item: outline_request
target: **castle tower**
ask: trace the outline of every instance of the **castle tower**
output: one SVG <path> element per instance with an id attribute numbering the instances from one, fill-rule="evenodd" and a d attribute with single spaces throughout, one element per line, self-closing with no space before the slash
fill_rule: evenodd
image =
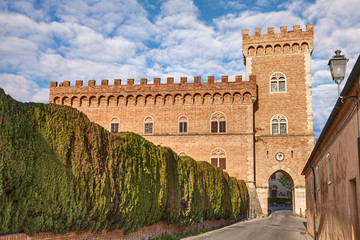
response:
<path id="1" fill-rule="evenodd" d="M 294 26 L 293 31 L 287 31 L 287 27 L 280 27 L 280 33 L 274 33 L 274 28 L 268 28 L 267 34 L 261 34 L 261 29 L 255 29 L 255 35 L 250 36 L 248 30 L 243 30 L 243 53 L 247 76 L 256 75 L 258 91 L 258 99 L 254 106 L 254 157 L 255 161 L 253 171 L 249 170 L 248 173 L 253 175 L 248 177 L 249 181 L 249 188 L 254 190 L 251 195 L 251 204 L 258 212 L 266 215 L 268 211 L 269 179 L 273 173 L 280 171 L 287 175 L 292 183 L 293 210 L 298 214 L 306 208 L 305 196 L 305 183 L 301 171 L 306 162 L 314 145 L 311 79 L 310 59 L 314 44 L 313 24 L 306 25 L 306 31 L 302 31 L 299 26 Z"/>

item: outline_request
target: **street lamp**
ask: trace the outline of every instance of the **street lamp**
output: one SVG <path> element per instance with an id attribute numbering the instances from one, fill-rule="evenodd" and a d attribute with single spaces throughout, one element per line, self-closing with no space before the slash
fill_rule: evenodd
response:
<path id="1" fill-rule="evenodd" d="M 341 51 L 340 50 L 336 50 L 335 53 L 337 55 L 333 55 L 332 59 L 330 59 L 328 64 L 330 68 L 331 74 L 333 79 L 338 85 L 338 95 L 340 98 L 340 85 L 342 80 L 344 79 L 346 70 L 346 65 L 349 60 L 350 59 L 345 58 L 345 56 L 344 55 L 340 55 Z"/>
<path id="2" fill-rule="evenodd" d="M 331 74 L 333 79 L 338 85 L 338 93 L 342 103 L 344 103 L 344 100 L 354 98 L 352 99 L 356 99 L 355 102 L 356 106 L 357 124 L 358 136 L 357 140 L 358 150 L 359 174 L 360 172 L 360 126 L 359 105 L 360 97 L 359 99 L 359 94 L 358 92 L 356 96 L 340 96 L 340 85 L 341 81 L 345 78 L 346 65 L 349 60 L 344 55 L 340 55 L 341 51 L 340 50 L 336 50 L 334 56 L 330 59 L 328 64 L 330 68 Z"/>

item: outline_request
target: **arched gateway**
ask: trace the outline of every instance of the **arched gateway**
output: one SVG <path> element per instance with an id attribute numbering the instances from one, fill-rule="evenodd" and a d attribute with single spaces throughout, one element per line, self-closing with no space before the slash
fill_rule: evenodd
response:
<path id="1" fill-rule="evenodd" d="M 268 208 L 270 204 L 269 199 L 273 197 L 278 197 L 282 198 L 291 199 L 291 206 L 294 213 L 300 213 L 300 212 L 304 213 L 304 208 L 303 204 L 306 199 L 301 199 L 305 196 L 300 189 L 303 189 L 300 184 L 299 180 L 296 173 L 288 167 L 284 165 L 277 165 L 267 170 L 267 179 L 265 176 L 261 185 L 263 190 L 267 190 L 267 198 L 262 198 L 262 201 L 260 202 L 263 213 L 270 212 Z M 281 174 L 285 176 L 286 180 L 287 178 L 291 184 L 289 188 L 290 196 L 283 193 L 283 191 L 286 191 L 285 186 L 281 186 L 282 184 L 277 173 L 281 173 L 280 176 L 281 179 Z M 273 196 L 272 192 L 275 189 L 271 186 L 276 186 L 278 195 Z M 283 188 L 282 192 L 279 188 Z"/>
<path id="2" fill-rule="evenodd" d="M 249 30 L 243 30 L 243 54 L 246 67 L 246 79 L 235 75 L 235 81 L 230 81 L 226 75 L 220 79 L 210 76 L 206 80 L 199 77 L 189 80 L 185 76 L 175 80 L 172 76 L 165 79 L 155 78 L 149 84 L 146 78 L 140 80 L 128 79 L 126 84 L 122 84 L 120 79 L 115 79 L 113 85 L 109 85 L 107 80 L 101 80 L 101 85 L 96 85 L 94 80 L 89 80 L 87 85 L 83 85 L 83 81 L 77 80 L 74 86 L 70 86 L 70 81 L 65 81 L 58 86 L 57 82 L 51 82 L 49 102 L 57 104 L 70 105 L 86 114 L 90 120 L 99 124 L 110 131 L 129 131 L 137 133 L 156 144 L 172 148 L 175 152 L 187 155 L 199 161 L 207 161 L 224 169 L 229 175 L 246 181 L 249 190 L 250 208 L 256 210 L 258 215 L 267 215 L 269 188 L 269 177 L 275 172 L 280 171 L 288 175 L 293 181 L 294 212 L 300 215 L 300 209 L 305 209 L 305 182 L 301 172 L 313 148 L 313 130 L 310 57 L 313 47 L 313 25 L 306 25 L 306 31 L 302 31 L 298 25 L 288 32 L 286 27 L 280 27 L 280 33 L 274 33 L 274 28 L 268 28 L 267 34 L 261 34 L 261 29 L 255 29 L 255 35 L 249 35 Z M 224 154 L 219 154 L 213 149 L 221 149 Z"/>

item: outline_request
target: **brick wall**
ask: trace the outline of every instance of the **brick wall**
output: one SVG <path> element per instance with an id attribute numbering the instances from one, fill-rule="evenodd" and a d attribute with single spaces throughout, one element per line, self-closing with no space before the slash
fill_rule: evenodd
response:
<path id="1" fill-rule="evenodd" d="M 306 25 L 306 31 L 302 31 L 299 26 L 294 26 L 293 31 L 287 31 L 287 27 L 280 27 L 280 33 L 274 33 L 274 28 L 268 28 L 267 34 L 261 34 L 261 29 L 256 29 L 254 35 L 250 36 L 248 30 L 243 30 L 243 49 L 246 65 L 247 75 L 256 75 L 258 88 L 258 100 L 255 105 L 254 111 L 255 151 L 255 180 L 259 204 L 262 212 L 267 212 L 267 203 L 269 183 L 269 176 L 278 171 L 282 171 L 289 177 L 293 184 L 294 209 L 296 213 L 306 208 L 304 199 L 305 183 L 301 171 L 307 160 L 313 147 L 313 126 L 310 58 L 314 43 L 313 34 L 313 25 Z M 272 135 L 271 126 L 271 119 L 278 114 L 284 116 L 287 122 L 287 134 L 281 135 Z M 285 91 L 271 92 L 271 78 L 277 74 L 283 76 L 285 80 Z M 282 161 L 275 160 L 275 156 L 279 151 L 286 156 Z"/>
<path id="2" fill-rule="evenodd" d="M 128 81 L 127 85 L 113 85 L 109 86 L 102 81 L 103 85 L 95 86 L 93 81 L 89 81 L 88 86 L 81 86 L 78 80 L 76 86 L 72 86 L 67 82 L 63 83 L 58 87 L 54 83 L 50 90 L 50 101 L 59 104 L 70 105 L 85 113 L 91 120 L 110 130 L 110 123 L 113 118 L 120 123 L 120 131 L 130 131 L 140 134 L 155 144 L 170 147 L 176 152 L 188 155 L 199 161 L 210 161 L 211 153 L 216 149 L 221 149 L 225 152 L 227 160 L 226 171 L 232 176 L 246 180 L 248 170 L 246 163 L 249 156 L 253 155 L 253 104 L 256 98 L 256 82 L 254 76 L 249 82 L 241 82 L 241 77 L 237 77 L 235 82 L 228 82 L 226 77 L 222 77 L 222 81 L 214 83 L 213 78 L 209 78 L 207 82 L 196 82 L 199 78 L 193 83 L 188 83 L 186 78 L 180 79 L 180 84 L 174 84 L 172 78 L 165 84 L 160 84 L 160 80 L 154 80 L 154 84 L 149 84 L 144 80 L 138 85 Z M 223 114 L 226 121 L 226 133 L 211 133 L 211 117 L 217 113 Z M 144 134 L 144 125 L 146 117 L 151 117 L 153 124 L 153 134 Z M 187 119 L 187 134 L 179 133 L 179 120 L 182 116 Z"/>
<path id="3" fill-rule="evenodd" d="M 0 236 L 0 240 L 70 240 L 90 240 L 88 239 L 97 240 L 137 240 L 144 239 L 153 238 L 166 234 L 173 235 L 171 234 L 185 233 L 205 229 L 203 230 L 207 230 L 220 227 L 235 222 L 228 220 L 208 220 L 200 224 L 196 224 L 182 228 L 180 228 L 173 224 L 169 224 L 162 222 L 157 223 L 153 225 L 144 227 L 135 232 L 130 233 L 125 235 L 123 230 L 116 230 L 111 232 L 93 233 L 89 232 L 83 233 L 75 233 L 73 232 L 65 234 L 39 233 L 33 236 L 29 236 L 25 234 L 15 234 Z"/>
<path id="4" fill-rule="evenodd" d="M 18 233 L 20 234 L 15 234 L 3 235 L 1 236 L 0 234 L 0 240 L 28 240 L 28 236 L 26 234 Z"/>

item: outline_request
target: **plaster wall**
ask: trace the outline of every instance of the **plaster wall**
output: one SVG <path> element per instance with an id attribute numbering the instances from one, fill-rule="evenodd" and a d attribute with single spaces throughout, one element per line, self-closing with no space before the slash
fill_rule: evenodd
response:
<path id="1" fill-rule="evenodd" d="M 331 126 L 325 139 L 317 152 L 312 164 L 315 172 L 315 177 L 310 168 L 305 172 L 307 189 L 306 193 L 307 207 L 308 230 L 310 234 L 314 236 L 314 218 L 315 220 L 315 228 L 319 239 L 360 239 L 359 230 L 356 235 L 356 228 L 360 230 L 360 224 L 353 226 L 353 217 L 360 218 L 360 186 L 357 137 L 358 139 L 358 125 L 356 112 L 360 112 L 355 110 L 351 114 L 351 109 L 357 106 L 349 98 L 344 104 Z M 352 193 L 356 195 L 357 210 L 352 209 Z M 352 192 L 351 183 L 356 185 L 355 192 Z M 355 88 L 349 95 L 356 95 Z M 314 200 L 314 191 L 316 191 L 316 203 Z M 357 92 L 360 88 L 355 84 Z M 320 172 L 317 176 L 317 168 Z M 327 162 L 330 157 L 330 164 Z M 329 172 L 331 175 L 331 180 L 329 177 Z M 317 181 L 319 181 L 319 185 L 317 187 Z M 315 179 L 315 185 L 313 182 L 314 177 Z"/>

